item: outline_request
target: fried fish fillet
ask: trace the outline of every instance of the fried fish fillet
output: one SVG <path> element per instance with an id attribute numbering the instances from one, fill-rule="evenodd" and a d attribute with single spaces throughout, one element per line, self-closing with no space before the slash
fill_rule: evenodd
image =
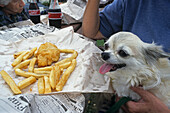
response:
<path id="1" fill-rule="evenodd" d="M 38 65 L 38 67 L 43 67 L 49 65 L 51 65 L 53 61 L 58 61 L 60 57 L 60 52 L 56 45 L 53 44 L 49 42 L 47 42 L 45 43 L 40 45 L 40 46 L 37 53 Z"/>

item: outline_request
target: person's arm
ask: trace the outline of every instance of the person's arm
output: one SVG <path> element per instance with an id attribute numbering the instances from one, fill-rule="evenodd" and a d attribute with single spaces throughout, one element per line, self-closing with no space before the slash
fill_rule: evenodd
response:
<path id="1" fill-rule="evenodd" d="M 88 1 L 85 12 L 83 18 L 83 22 L 82 26 L 83 34 L 84 36 L 94 39 L 100 39 L 104 38 L 104 37 L 99 30 L 100 21 L 99 14 L 99 6 L 100 0 L 88 0 Z"/>
<path id="2" fill-rule="evenodd" d="M 135 87 L 131 88 L 132 90 L 141 96 L 141 100 L 140 100 L 137 102 L 131 101 L 127 102 L 125 108 L 124 106 L 124 110 L 127 112 L 138 113 L 170 113 L 170 109 L 168 109 L 168 108 L 163 102 L 151 93 L 147 91 L 142 89 L 143 88 L 138 88 Z"/>

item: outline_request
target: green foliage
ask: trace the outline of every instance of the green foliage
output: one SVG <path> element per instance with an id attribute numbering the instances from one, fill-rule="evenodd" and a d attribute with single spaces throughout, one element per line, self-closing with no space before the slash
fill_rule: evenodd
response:
<path id="1" fill-rule="evenodd" d="M 100 47 L 104 45 L 104 40 L 97 40 L 96 44 L 99 48 Z"/>
<path id="2" fill-rule="evenodd" d="M 42 3 L 42 5 L 47 6 L 49 7 L 50 3 L 47 1 L 46 1 Z"/>

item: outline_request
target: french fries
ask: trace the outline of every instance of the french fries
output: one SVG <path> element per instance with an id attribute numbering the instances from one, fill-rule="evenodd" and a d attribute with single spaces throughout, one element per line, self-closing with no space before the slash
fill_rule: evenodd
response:
<path id="1" fill-rule="evenodd" d="M 26 60 L 22 62 L 13 68 L 15 70 L 17 68 L 19 68 L 20 69 L 25 67 L 26 66 L 30 63 L 30 60 Z"/>
<path id="2" fill-rule="evenodd" d="M 56 82 L 56 71 L 54 66 L 53 65 L 49 78 L 49 82 L 53 90 L 55 88 Z"/>
<path id="3" fill-rule="evenodd" d="M 75 51 L 76 50 L 68 49 L 59 49 L 61 53 L 74 53 Z"/>
<path id="4" fill-rule="evenodd" d="M 23 60 L 25 60 L 33 56 L 34 53 L 37 49 L 37 47 L 34 48 L 27 53 L 23 58 Z"/>
<path id="5" fill-rule="evenodd" d="M 38 51 L 37 49 L 34 53 L 34 56 L 37 57 L 37 53 Z"/>
<path id="6" fill-rule="evenodd" d="M 34 71 L 51 71 L 52 70 L 52 66 L 48 66 L 46 67 L 38 68 L 34 68 Z"/>
<path id="7" fill-rule="evenodd" d="M 45 89 L 44 94 L 51 93 L 51 87 L 49 82 L 49 78 L 46 76 L 44 76 L 45 85 Z"/>
<path id="8" fill-rule="evenodd" d="M 45 71 L 43 72 L 47 71 L 51 71 L 52 70 L 52 66 L 48 66 L 46 67 L 38 68 L 34 68 L 34 73 L 36 73 L 40 72 L 41 74 L 41 71 Z M 67 61 L 69 62 L 64 62 L 60 64 L 59 67 L 64 69 L 68 68 L 71 64 L 71 61 Z M 57 63 L 54 65 L 58 65 Z"/>
<path id="9" fill-rule="evenodd" d="M 35 71 L 34 69 L 34 73 L 39 74 L 50 74 L 51 71 Z"/>
<path id="10" fill-rule="evenodd" d="M 26 51 L 21 51 L 13 54 L 14 58 L 15 59 L 24 52 Z"/>
<path id="11" fill-rule="evenodd" d="M 18 83 L 18 86 L 20 90 L 23 89 L 28 86 L 35 82 L 36 82 L 36 78 L 32 76 L 30 77 L 29 77 L 23 80 Z"/>
<path id="12" fill-rule="evenodd" d="M 53 66 L 49 77 L 49 81 L 52 88 L 53 89 L 55 89 L 56 85 L 58 82 L 60 78 L 60 73 L 61 75 L 60 69 L 58 65 L 54 66 Z"/>
<path id="13" fill-rule="evenodd" d="M 20 63 L 23 59 L 24 55 L 26 55 L 28 51 L 24 51 L 22 54 L 17 57 L 11 65 L 14 67 Z"/>
<path id="14" fill-rule="evenodd" d="M 42 68 L 34 68 L 34 73 L 39 73 L 39 72 L 42 73 L 43 71 L 46 72 L 46 71 L 51 71 L 52 70 L 52 66 L 42 67 Z M 71 65 L 71 61 L 65 62 L 60 64 L 59 67 L 65 69 L 68 68 Z M 58 65 L 58 64 L 55 64 L 55 65 Z M 42 71 L 42 72 L 41 71 Z"/>
<path id="15" fill-rule="evenodd" d="M 61 75 L 63 71 L 63 67 L 61 70 L 60 68 L 57 64 L 55 67 L 56 73 L 56 82 L 55 87 L 56 89 L 56 83 L 57 85 L 60 79 L 60 75 Z"/>
<path id="16" fill-rule="evenodd" d="M 74 58 L 75 60 L 78 55 L 77 51 L 72 50 L 68 51 L 68 49 L 63 49 L 61 50 L 60 48 L 60 51 L 61 53 L 65 51 L 68 53 L 73 53 L 71 57 L 64 59 L 54 64 L 56 65 L 60 65 L 73 60 Z"/>
<path id="17" fill-rule="evenodd" d="M 15 70 L 16 75 L 17 75 L 28 78 L 28 77 L 32 76 L 36 78 L 39 78 L 44 76 L 48 76 L 50 75 L 44 74 L 42 75 L 30 72 L 27 72 L 22 70 L 18 68 L 16 69 Z"/>
<path id="18" fill-rule="evenodd" d="M 45 86 L 44 81 L 44 77 L 42 77 L 38 79 L 38 90 L 39 94 L 44 94 Z"/>
<path id="19" fill-rule="evenodd" d="M 38 68 L 36 67 L 38 66 L 36 62 L 37 60 L 38 55 L 36 54 L 37 50 L 37 48 L 36 47 L 28 51 L 23 51 L 13 54 L 15 60 L 14 61 L 11 65 L 12 65 L 14 70 L 15 70 L 15 74 L 26 78 L 18 83 L 18 86 L 17 86 L 12 78 L 3 70 L 0 73 L 4 79 L 10 87 L 14 94 L 19 94 L 21 93 L 20 89 L 21 90 L 34 83 L 38 78 L 38 85 L 37 83 L 39 95 L 40 94 L 44 94 L 51 93 L 53 88 L 54 89 L 57 91 L 61 91 L 66 83 L 70 75 L 74 70 L 76 66 L 76 59 L 78 55 L 77 51 L 70 49 L 58 49 L 59 53 L 65 53 L 72 54 L 71 57 L 69 57 L 55 63 L 54 64 L 54 65 Z M 52 57 L 53 62 L 58 60 L 58 58 Z M 49 60 L 51 56 L 49 55 L 50 56 L 46 55 L 49 57 Z M 46 54 L 46 52 L 43 53 Z M 44 62 L 46 61 L 41 61 Z"/>
<path id="20" fill-rule="evenodd" d="M 68 68 L 71 64 L 71 62 L 66 62 L 66 63 L 59 65 L 59 67 L 64 69 Z M 56 63 L 55 65 L 57 65 Z"/>
<path id="21" fill-rule="evenodd" d="M 34 66 L 36 62 L 37 58 L 35 57 L 31 60 L 30 64 L 28 68 L 28 72 L 34 72 Z"/>
<path id="22" fill-rule="evenodd" d="M 77 51 L 74 51 L 71 57 L 69 58 L 72 59 L 76 59 L 76 58 L 78 55 Z"/>
<path id="23" fill-rule="evenodd" d="M 21 91 L 20 90 L 14 81 L 10 76 L 9 74 L 8 76 L 8 72 L 7 74 L 3 69 L 0 73 L 3 78 L 5 81 L 9 86 L 15 95 L 16 94 L 21 94 Z"/>
<path id="24" fill-rule="evenodd" d="M 62 67 L 60 70 L 60 74 L 62 74 L 64 70 Z"/>
<path id="25" fill-rule="evenodd" d="M 74 70 L 76 66 L 76 59 L 74 59 L 73 58 L 72 63 L 67 69 L 62 76 L 59 82 L 56 87 L 57 92 L 58 91 L 61 91 L 62 90 L 70 75 Z"/>

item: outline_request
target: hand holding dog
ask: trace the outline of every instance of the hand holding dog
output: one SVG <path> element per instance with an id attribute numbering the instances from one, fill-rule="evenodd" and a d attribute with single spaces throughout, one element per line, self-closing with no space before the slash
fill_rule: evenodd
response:
<path id="1" fill-rule="evenodd" d="M 170 111 L 167 106 L 163 103 L 155 96 L 151 93 L 140 88 L 132 87 L 131 89 L 135 92 L 141 96 L 141 98 L 138 102 L 130 101 L 126 103 L 126 107 L 123 107 L 124 110 L 131 113 L 170 113 Z"/>

